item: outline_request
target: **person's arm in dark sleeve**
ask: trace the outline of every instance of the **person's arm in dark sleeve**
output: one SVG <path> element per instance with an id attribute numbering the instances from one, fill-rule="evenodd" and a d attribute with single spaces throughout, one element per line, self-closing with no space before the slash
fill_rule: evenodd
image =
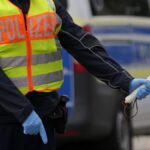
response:
<path id="1" fill-rule="evenodd" d="M 55 1 L 56 8 L 57 14 L 61 17 L 62 21 L 62 28 L 58 36 L 62 46 L 81 64 L 91 73 L 98 78 L 103 81 L 111 87 L 113 88 L 117 88 L 124 92 L 128 93 L 130 81 L 134 78 L 126 71 L 108 55 L 106 51 L 99 41 L 91 34 L 86 32 L 80 27 L 74 23 L 72 19 L 65 9 L 61 6 L 59 2 Z"/>
<path id="2" fill-rule="evenodd" d="M 1 68 L 0 69 L 0 106 L 1 106 L 7 111 L 14 115 L 15 118 L 21 123 L 23 123 L 30 113 L 32 112 L 33 108 L 32 104 L 29 101 L 25 96 L 21 93 L 20 92 L 10 80 Z"/>

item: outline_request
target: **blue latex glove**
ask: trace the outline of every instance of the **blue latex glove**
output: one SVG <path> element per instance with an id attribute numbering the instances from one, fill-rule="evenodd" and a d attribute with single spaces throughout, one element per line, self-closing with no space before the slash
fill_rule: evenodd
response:
<path id="1" fill-rule="evenodd" d="M 28 117 L 27 118 L 22 125 L 23 125 L 24 131 L 23 130 L 24 134 L 35 135 L 37 135 L 39 133 L 44 144 L 47 144 L 48 142 L 48 140 L 46 132 L 43 124 L 42 121 L 35 111 L 32 111 Z"/>
<path id="2" fill-rule="evenodd" d="M 146 97 L 146 96 L 150 94 L 150 81 L 146 79 L 142 79 L 138 78 L 140 79 L 136 78 L 138 79 L 133 79 L 130 84 L 129 91 L 130 93 L 142 85 L 146 85 L 145 86 L 138 89 L 136 97 L 137 97 L 137 99 L 141 100 L 142 99 Z"/>

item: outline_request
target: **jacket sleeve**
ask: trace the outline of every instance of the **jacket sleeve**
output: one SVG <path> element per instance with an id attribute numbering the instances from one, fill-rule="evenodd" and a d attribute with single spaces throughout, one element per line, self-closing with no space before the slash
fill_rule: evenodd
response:
<path id="1" fill-rule="evenodd" d="M 31 112 L 33 110 L 33 106 L 32 105 L 24 95 L 22 95 L 12 82 L 10 80 L 1 68 L 0 69 L 0 106 L 4 108 L 5 110 L 14 115 L 17 120 L 21 123 L 25 122 L 24 121 Z"/>
<path id="2" fill-rule="evenodd" d="M 71 17 L 68 13 L 61 5 L 58 1 L 55 1 L 56 8 L 57 14 L 61 17 L 62 21 L 62 28 L 58 36 L 62 46 L 81 64 L 92 74 L 98 78 L 103 81 L 108 85 L 113 88 L 117 88 L 126 93 L 128 93 L 129 84 L 133 78 L 132 76 L 117 63 L 109 56 L 104 48 L 98 40 L 90 33 L 85 32 L 82 28 L 74 23 Z"/>

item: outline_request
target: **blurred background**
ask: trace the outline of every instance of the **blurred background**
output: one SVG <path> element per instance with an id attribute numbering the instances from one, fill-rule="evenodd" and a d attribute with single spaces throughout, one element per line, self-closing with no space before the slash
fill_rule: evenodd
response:
<path id="1" fill-rule="evenodd" d="M 124 108 L 122 103 L 124 99 L 124 95 L 119 92 L 108 87 L 100 81 L 91 75 L 76 61 L 63 50 L 64 64 L 65 81 L 60 93 L 69 95 L 70 99 L 67 105 L 69 113 L 69 118 L 66 131 L 64 135 L 57 135 L 57 150 L 98 150 L 102 148 L 105 150 L 150 150 L 150 140 L 149 136 L 150 132 L 150 97 L 148 97 L 142 102 L 138 102 L 138 109 L 132 106 L 126 110 L 126 116 L 124 113 Z M 90 32 L 98 38 L 104 46 L 110 55 L 134 76 L 137 77 L 147 77 L 150 73 L 150 0 L 59 0 L 71 15 L 76 23 L 83 27 L 84 30 Z M 138 113 L 134 119 L 127 117 L 136 114 L 137 110 Z"/>

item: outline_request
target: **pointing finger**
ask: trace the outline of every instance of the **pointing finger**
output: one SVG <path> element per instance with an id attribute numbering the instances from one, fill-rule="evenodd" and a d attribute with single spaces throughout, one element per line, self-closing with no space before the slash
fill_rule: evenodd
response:
<path id="1" fill-rule="evenodd" d="M 47 144 L 48 142 L 48 138 L 44 127 L 43 124 L 42 124 L 40 128 L 40 135 L 42 140 L 44 144 Z"/>

